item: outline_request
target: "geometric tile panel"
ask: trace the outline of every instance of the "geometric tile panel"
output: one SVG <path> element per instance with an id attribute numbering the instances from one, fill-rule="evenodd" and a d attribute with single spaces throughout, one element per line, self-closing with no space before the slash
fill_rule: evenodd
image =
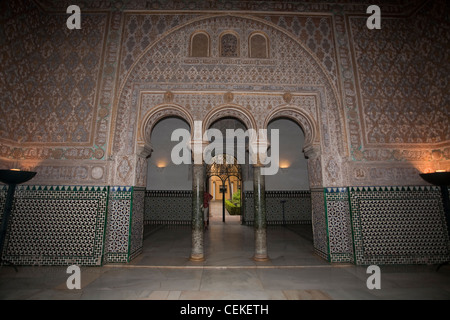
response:
<path id="1" fill-rule="evenodd" d="M 131 221 L 131 228 L 130 253 L 130 260 L 131 260 L 142 252 L 143 244 L 143 229 L 144 223 L 143 218 L 144 212 L 144 208 L 145 188 L 134 187 L 133 190 L 132 216 Z"/>
<path id="2" fill-rule="evenodd" d="M 192 196 L 192 191 L 151 191 L 147 190 L 145 197 L 145 205 L 144 224 L 191 224 Z M 281 200 L 286 200 L 285 207 L 285 222 L 289 224 L 311 224 L 311 212 L 310 191 L 266 191 L 266 202 L 267 224 L 283 224 L 283 214 Z M 253 192 L 244 192 L 244 220 L 246 224 L 253 224 L 254 219 L 253 212 Z"/>
<path id="3" fill-rule="evenodd" d="M 246 191 L 244 192 L 243 193 L 243 202 L 241 205 L 244 207 L 242 219 L 243 224 L 249 225 L 253 224 L 254 220 L 254 208 L 253 191 Z"/>
<path id="4" fill-rule="evenodd" d="M 9 227 L 7 232 L 3 254 L 5 259 L 17 265 L 67 265 L 71 264 L 88 265 L 101 265 L 102 259 L 104 239 L 104 229 L 108 197 L 108 187 L 53 186 L 16 186 L 15 199 Z M 3 195 L 7 187 L 2 187 Z"/>
<path id="5" fill-rule="evenodd" d="M 371 188 L 353 187 L 350 191 L 350 198 L 355 254 L 355 263 L 359 265 L 380 264 L 409 264 L 422 263 L 431 264 L 450 260 L 449 241 L 439 187 L 375 187 Z"/>
<path id="6" fill-rule="evenodd" d="M 353 261 L 353 257 L 352 238 L 350 218 L 348 196 L 348 188 L 325 188 L 326 207 L 327 230 L 329 237 L 329 262 L 349 262 Z"/>
<path id="7" fill-rule="evenodd" d="M 132 187 L 111 187 L 109 197 L 108 215 L 107 220 L 106 233 L 105 254 L 104 258 L 106 263 L 124 263 L 129 261 L 129 250 L 130 228 L 130 221 L 132 206 L 132 199 L 133 191 Z"/>
<path id="8" fill-rule="evenodd" d="M 314 247 L 316 254 L 325 259 L 329 262 L 329 256 L 327 224 L 326 218 L 325 205 L 325 195 L 323 189 L 312 189 L 311 192 L 312 218 L 313 236 Z"/>
<path id="9" fill-rule="evenodd" d="M 311 224 L 311 195 L 310 191 L 265 191 L 266 205 L 266 217 L 268 225 L 291 224 Z M 249 191 L 250 192 L 244 192 L 245 203 L 244 204 L 244 215 L 243 220 L 245 224 L 250 225 L 254 223 L 254 213 L 253 192 Z M 283 217 L 283 206 L 284 206 L 284 220 Z M 284 205 L 280 202 L 285 200 Z"/>
<path id="10" fill-rule="evenodd" d="M 127 262 L 142 251 L 142 229 L 144 223 L 158 223 L 189 224 L 191 220 L 192 191 L 147 191 L 143 188 L 122 187 L 34 186 L 17 186 L 11 221 L 7 234 L 3 258 L 18 265 L 101 265 L 103 256 L 103 263 Z M 279 222 L 280 199 L 285 199 L 285 222 L 307 223 L 308 216 L 303 210 L 309 208 L 313 226 L 315 252 L 329 262 L 353 262 L 358 265 L 387 264 L 439 263 L 450 260 L 449 241 L 443 209 L 440 188 L 429 187 L 361 187 L 317 189 L 310 192 L 266 192 L 266 206 L 268 224 Z M 251 223 L 253 210 L 253 192 L 244 192 L 246 223 Z M 0 218 L 3 211 L 7 186 L 1 185 L 0 190 Z M 295 219 L 287 205 L 293 202 L 299 216 L 307 219 Z"/>
<path id="11" fill-rule="evenodd" d="M 0 185 L 0 222 L 1 224 L 3 214 L 4 206 L 5 206 L 7 193 L 8 187 L 7 185 Z"/>
<path id="12" fill-rule="evenodd" d="M 154 191 L 146 190 L 145 195 L 144 224 L 191 224 L 192 220 L 192 191 Z"/>

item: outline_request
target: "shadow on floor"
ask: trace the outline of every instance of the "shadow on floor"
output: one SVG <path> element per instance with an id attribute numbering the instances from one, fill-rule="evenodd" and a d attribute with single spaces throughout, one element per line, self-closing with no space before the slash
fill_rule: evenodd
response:
<path id="1" fill-rule="evenodd" d="M 149 225 L 144 227 L 144 245 L 142 254 L 132 261 L 131 264 L 153 266 L 193 266 L 197 265 L 210 266 L 256 266 L 260 265 L 273 266 L 325 265 L 329 263 L 315 254 L 312 239 L 311 225 L 267 226 L 267 243 L 270 262 L 255 262 L 252 258 L 254 254 L 254 231 L 253 226 L 246 226 L 234 221 L 212 221 L 204 235 L 204 244 L 205 262 L 189 262 L 191 247 L 191 225 Z"/>

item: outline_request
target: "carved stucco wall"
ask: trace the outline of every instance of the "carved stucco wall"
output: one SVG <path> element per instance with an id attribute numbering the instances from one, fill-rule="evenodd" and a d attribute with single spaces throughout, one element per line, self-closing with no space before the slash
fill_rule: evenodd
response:
<path id="1" fill-rule="evenodd" d="M 441 36 L 447 28 L 442 16 L 442 7 L 448 5 L 439 1 L 433 5 L 427 4 L 414 12 L 405 10 L 404 14 L 383 19 L 383 30 L 368 30 L 365 25 L 367 15 L 348 15 L 342 7 L 335 7 L 332 16 L 306 17 L 302 15 L 274 15 L 256 14 L 252 17 L 230 16 L 207 19 L 202 16 L 170 18 L 164 23 L 152 16 L 130 15 L 124 19 L 131 27 L 125 27 L 125 38 L 134 40 L 122 47 L 122 57 L 127 57 L 129 69 L 122 63 L 120 78 L 124 80 L 131 67 L 135 73 L 139 67 L 130 63 L 150 55 L 142 49 L 148 39 L 140 33 L 140 26 L 176 25 L 174 34 L 164 33 L 161 41 L 151 51 L 157 62 L 140 73 L 149 74 L 154 86 L 140 82 L 134 89 L 135 97 L 141 99 L 141 104 L 133 107 L 148 110 L 167 101 L 162 94 L 144 93 L 139 96 L 137 92 L 158 89 L 173 91 L 169 102 L 182 106 L 196 120 L 203 119 L 203 115 L 212 109 L 230 102 L 225 93 L 233 92 L 231 102 L 248 109 L 260 127 L 264 116 L 282 105 L 289 105 L 312 113 L 319 126 L 331 124 L 332 130 L 321 130 L 322 150 L 328 150 L 327 139 L 335 139 L 337 147 L 344 140 L 345 146 L 338 152 L 345 160 L 332 157 L 310 157 L 311 186 L 332 185 L 390 185 L 425 184 L 417 174 L 427 169 L 448 169 L 449 139 L 448 81 L 446 76 L 448 69 L 448 37 Z M 303 57 L 292 56 L 291 48 L 296 46 L 296 40 L 304 47 L 303 53 L 311 54 L 321 67 L 322 77 L 341 93 L 337 98 L 342 101 L 346 119 L 345 123 L 339 123 L 340 112 L 329 115 L 329 119 L 320 118 L 320 93 L 313 108 L 312 97 L 303 96 L 301 101 L 295 95 L 297 88 L 303 94 L 301 85 L 294 89 L 289 85 L 307 83 L 305 74 L 293 79 L 285 67 L 300 67 Z M 263 67 L 256 62 L 248 67 L 246 37 L 254 30 L 266 32 L 269 36 L 271 56 Z M 218 34 L 224 30 L 231 30 L 239 34 L 241 41 L 241 56 L 232 67 L 228 61 L 219 58 Z M 188 59 L 187 38 L 195 30 L 209 30 L 212 51 L 210 59 Z M 282 99 L 273 92 L 281 88 L 295 94 Z M 169 38 L 176 44 L 174 51 L 163 49 Z M 193 88 L 204 92 L 196 95 L 186 91 Z M 397 86 L 400 97 L 391 92 L 392 86 Z M 399 123 L 389 110 L 405 121 Z M 270 61 L 281 59 L 282 63 L 270 65 Z M 375 136 L 385 142 L 380 144 L 374 143 Z M 291 46 L 281 43 L 280 38 L 291 42 Z M 394 132 L 400 130 L 404 133 L 402 139 Z M 423 46 L 434 48 L 418 53 Z M 421 136 L 416 139 L 403 138 L 409 135 Z M 428 75 L 422 78 L 416 75 L 426 71 Z M 125 90 L 130 83 L 130 77 L 127 83 L 121 82 Z M 374 63 L 367 66 L 368 57 Z M 185 90 L 182 94 L 176 94 L 176 90 Z M 163 61 L 171 61 L 171 68 Z M 347 147 L 351 156 L 346 158 Z M 137 136 L 132 131 L 127 136 Z M 195 22 L 182 24 L 190 19 Z M 428 115 L 423 106 L 433 115 Z M 372 66 L 380 66 L 376 71 Z M 272 74 L 271 69 L 279 70 Z M 298 120 L 304 129 L 305 124 Z M 183 39 L 176 37 L 183 34 Z M 195 82 L 195 87 L 188 83 Z"/>
<path id="2" fill-rule="evenodd" d="M 145 185 L 145 159 L 136 155 L 135 149 L 140 121 L 151 109 L 169 102 L 180 107 L 195 120 L 200 120 L 209 112 L 226 104 L 248 110 L 258 127 L 263 127 L 269 113 L 292 116 L 303 126 L 314 120 L 320 146 L 313 149 L 309 164 L 312 186 L 357 185 L 424 184 L 417 175 L 419 170 L 449 169 L 448 49 L 450 40 L 445 15 L 446 1 L 429 1 L 420 6 L 415 2 L 382 1 L 382 30 L 369 30 L 365 28 L 367 4 L 291 3 L 289 8 L 272 1 L 255 2 L 255 7 L 236 1 L 195 4 L 197 9 L 216 9 L 217 14 L 209 12 L 150 12 L 149 9 L 188 10 L 184 2 L 160 3 L 158 8 L 148 8 L 149 2 L 124 1 L 120 6 L 106 1 L 82 6 L 83 29 L 69 31 L 65 26 L 65 1 L 39 1 L 37 6 L 30 1 L 17 0 L 2 3 L 1 18 L 0 157 L 2 167 L 18 166 L 39 171 L 34 183 L 48 184 L 59 183 L 109 185 Z M 211 59 L 192 59 L 188 57 L 188 40 L 191 33 L 199 29 L 207 31 L 211 38 Z M 270 59 L 248 59 L 248 36 L 254 30 L 268 34 Z M 240 37 L 240 58 L 218 58 L 219 36 L 225 30 L 235 31 Z M 275 108 L 290 107 L 277 114 Z M 243 13 L 238 11 L 250 9 L 259 11 Z M 307 118 L 293 109 L 307 112 Z M 226 16 L 219 12 L 224 9 L 230 10 Z M 138 10 L 129 14 L 126 9 Z"/>
<path id="3" fill-rule="evenodd" d="M 333 42 L 329 18 L 321 17 L 299 19 L 297 24 L 302 23 L 310 36 L 323 39 L 316 48 L 323 54 L 318 57 L 292 35 L 271 22 L 263 19 L 248 16 L 218 15 L 213 17 L 196 18 L 168 33 L 145 50 L 128 71 L 122 69 L 121 74 L 126 72 L 120 91 L 120 97 L 117 102 L 117 117 L 114 138 L 113 152 L 117 157 L 117 184 L 134 183 L 133 164 L 128 162 L 129 155 L 136 153 L 134 141 L 142 141 L 152 125 L 142 121 L 153 109 L 171 105 L 164 115 L 174 115 L 183 117 L 189 122 L 189 118 L 207 123 L 224 116 L 232 116 L 240 119 L 251 129 L 265 128 L 270 116 L 276 117 L 283 116 L 291 117 L 302 125 L 311 144 L 324 151 L 317 154 L 329 170 L 312 180 L 321 185 L 324 178 L 329 185 L 343 184 L 343 176 L 340 171 L 341 158 L 346 155 L 346 136 L 342 110 L 337 92 L 336 69 L 330 56 L 334 57 Z M 269 59 L 249 59 L 246 39 L 254 31 L 261 31 L 268 35 L 271 55 Z M 189 35 L 198 30 L 209 32 L 211 39 L 211 58 L 189 58 Z M 218 42 L 221 33 L 228 30 L 232 31 L 241 38 L 240 56 L 236 58 L 220 58 Z M 125 38 L 140 30 L 139 25 L 145 25 L 152 18 L 141 15 L 131 15 L 126 17 Z M 134 56 L 127 51 L 134 48 L 123 46 L 122 56 Z M 175 106 L 182 107 L 183 113 L 171 111 Z M 322 63 L 319 58 L 325 60 L 331 63 Z M 142 46 L 136 45 L 139 51 Z M 144 124 L 150 127 L 142 128 Z"/>
<path id="4" fill-rule="evenodd" d="M 374 32 L 364 27 L 366 20 L 362 17 L 349 17 L 351 44 L 356 72 L 353 76 L 357 85 L 358 107 L 349 108 L 348 116 L 360 120 L 354 122 L 353 128 L 360 133 L 360 139 L 352 144 L 352 162 L 349 167 L 350 185 L 366 185 L 373 180 L 377 185 L 402 184 L 424 184 L 418 174 L 427 170 L 450 169 L 450 140 L 449 77 L 449 43 L 448 4 L 444 1 L 428 1 L 415 13 L 400 19 L 389 17 L 382 20 L 382 29 Z"/>
<path id="5" fill-rule="evenodd" d="M 382 12 L 382 30 L 367 30 L 366 25 L 368 0 L 350 3 L 345 0 L 318 3 L 314 1 L 244 1 L 234 0 L 212 1 L 82 1 L 82 29 L 69 31 L 66 27 L 66 8 L 73 3 L 69 0 L 0 1 L 0 166 L 8 168 L 17 167 L 38 171 L 32 184 L 51 184 L 123 186 L 146 186 L 146 154 L 150 145 L 147 134 L 158 119 L 167 116 L 181 116 L 192 126 L 193 120 L 204 120 L 207 125 L 222 117 L 230 116 L 238 118 L 249 128 L 265 128 L 272 118 L 289 117 L 301 125 L 304 131 L 312 200 L 315 247 L 320 254 L 333 260 L 335 252 L 349 256 L 350 239 L 341 243 L 346 246 L 333 248 L 343 231 L 349 228 L 347 207 L 329 206 L 331 200 L 322 187 L 426 184 L 417 175 L 422 170 L 450 169 L 449 102 L 449 47 L 448 4 L 445 0 L 427 1 L 380 1 Z M 198 29 L 209 33 L 212 48 L 208 59 L 188 57 L 190 35 Z M 255 31 L 268 35 L 269 59 L 249 59 L 248 36 Z M 239 37 L 239 57 L 219 58 L 219 41 L 222 32 L 231 32 Z M 139 213 L 144 200 L 137 195 L 134 200 Z M 140 248 L 141 240 L 127 241 L 132 248 Z M 116 241 L 110 251 L 114 254 L 121 254 Z M 122 190 L 130 187 L 110 187 L 110 190 Z M 107 215 L 118 214 L 120 210 L 113 209 Z M 128 229 L 121 236 L 128 237 Z M 386 199 L 377 199 L 377 205 Z"/>
<path id="6" fill-rule="evenodd" d="M 15 0 L 1 3 L 0 89 L 0 162 L 2 169 L 15 167 L 39 172 L 32 183 L 43 184 L 63 183 L 68 184 L 99 185 L 108 185 L 109 165 L 106 155 L 108 140 L 119 41 L 120 15 L 114 12 L 89 12 L 83 16 L 83 28 L 79 30 L 69 30 L 66 26 L 67 14 L 42 8 L 32 1 Z"/>

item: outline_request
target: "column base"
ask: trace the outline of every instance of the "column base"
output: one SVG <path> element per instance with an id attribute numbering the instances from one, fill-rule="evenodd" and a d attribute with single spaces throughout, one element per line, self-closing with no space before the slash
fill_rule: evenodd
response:
<path id="1" fill-rule="evenodd" d="M 194 254 L 190 256 L 189 260 L 195 262 L 201 262 L 205 261 L 203 254 Z"/>
<path id="2" fill-rule="evenodd" d="M 270 260 L 270 258 L 266 255 L 259 255 L 255 254 L 252 259 L 257 262 L 265 262 Z"/>

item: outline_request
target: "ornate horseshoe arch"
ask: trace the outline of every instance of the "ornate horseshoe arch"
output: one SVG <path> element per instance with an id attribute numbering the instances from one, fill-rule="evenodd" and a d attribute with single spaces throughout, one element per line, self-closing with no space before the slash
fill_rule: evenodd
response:
<path id="1" fill-rule="evenodd" d="M 139 124 L 138 131 L 137 148 L 137 152 L 139 155 L 147 157 L 151 154 L 152 147 L 151 146 L 151 133 L 155 125 L 161 120 L 168 117 L 177 117 L 182 119 L 188 123 L 191 129 L 191 131 L 194 126 L 194 121 L 190 113 L 186 109 L 181 106 L 174 104 L 164 104 L 155 107 L 148 111 L 143 117 Z"/>
<path id="2" fill-rule="evenodd" d="M 285 105 L 276 108 L 271 112 L 267 116 L 264 122 L 264 128 L 267 129 L 270 122 L 277 118 L 287 118 L 292 120 L 298 124 L 302 129 L 305 135 L 305 142 L 304 147 L 305 153 L 313 148 L 315 149 L 320 148 L 320 134 L 319 127 L 316 121 L 312 115 L 307 111 L 302 109 L 297 106 L 291 105 Z"/>
<path id="3" fill-rule="evenodd" d="M 251 129 L 257 130 L 257 125 L 255 120 L 252 114 L 247 110 L 241 106 L 234 104 L 224 104 L 226 105 L 219 106 L 213 109 L 204 117 L 203 122 L 203 133 L 216 121 L 222 118 L 226 118 L 228 117 L 235 118 L 241 121 L 246 126 L 248 130 Z"/>

